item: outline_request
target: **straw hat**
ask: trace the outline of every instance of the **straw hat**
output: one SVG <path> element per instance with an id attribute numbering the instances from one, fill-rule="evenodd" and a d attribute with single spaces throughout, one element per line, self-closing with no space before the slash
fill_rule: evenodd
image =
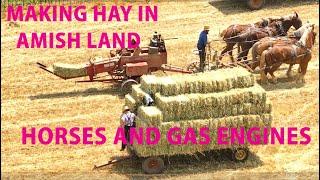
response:
<path id="1" fill-rule="evenodd" d="M 208 26 L 204 26 L 204 30 L 210 30 L 210 27 Z"/>
<path id="2" fill-rule="evenodd" d="M 127 106 L 124 106 L 123 108 L 123 112 L 128 111 L 126 110 L 130 110 L 131 109 Z"/>

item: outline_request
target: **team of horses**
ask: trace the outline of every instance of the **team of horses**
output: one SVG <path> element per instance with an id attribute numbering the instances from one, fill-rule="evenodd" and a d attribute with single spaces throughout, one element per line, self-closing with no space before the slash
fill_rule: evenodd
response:
<path id="1" fill-rule="evenodd" d="M 248 64 L 252 70 L 256 69 L 258 67 L 260 68 L 261 80 L 262 83 L 268 82 L 267 75 L 269 73 L 272 77 L 272 82 L 277 82 L 277 78 L 274 76 L 274 72 L 284 63 L 289 64 L 289 68 L 287 72 L 288 77 L 292 77 L 291 69 L 294 64 L 299 64 L 299 74 L 297 78 L 297 82 L 304 81 L 304 76 L 306 73 L 308 64 L 312 57 L 311 50 L 315 43 L 315 38 L 316 36 L 314 24 L 307 23 L 303 25 L 298 13 L 294 12 L 292 15 L 276 18 L 263 19 L 260 21 L 253 24 L 239 25 L 232 25 L 222 32 L 220 35 L 226 43 L 226 46 L 219 57 L 219 62 L 225 54 L 229 54 L 234 62 L 232 51 L 237 43 L 240 52 L 237 57 L 237 61 L 242 61 Z M 250 48 L 252 52 L 252 60 L 248 62 L 247 58 Z M 288 32 L 291 27 L 296 28 L 292 35 L 288 36 Z"/>

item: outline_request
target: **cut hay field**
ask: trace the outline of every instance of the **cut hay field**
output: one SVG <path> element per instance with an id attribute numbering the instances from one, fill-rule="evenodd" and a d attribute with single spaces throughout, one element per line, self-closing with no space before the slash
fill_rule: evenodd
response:
<path id="1" fill-rule="evenodd" d="M 249 12 L 243 4 L 238 6 L 235 2 L 221 1 L 215 1 L 211 3 L 207 1 L 158 2 L 159 7 L 158 23 L 140 23 L 132 18 L 128 23 L 101 23 L 87 22 L 79 23 L 75 22 L 51 23 L 19 22 L 15 24 L 6 22 L 3 13 L 1 17 L 1 159 L 1 165 L 2 177 L 20 177 L 24 176 L 40 178 L 51 176 L 58 178 L 67 177 L 87 178 L 92 176 L 96 179 L 110 177 L 120 179 L 149 177 L 143 174 L 140 163 L 136 161 L 129 161 L 103 168 L 98 171 L 92 171 L 93 165 L 106 163 L 111 157 L 120 156 L 125 156 L 126 152 L 119 152 L 120 145 L 113 145 L 113 139 L 119 122 L 119 118 L 124 101 L 124 97 L 120 92 L 118 86 L 104 83 L 81 83 L 77 84 L 72 80 L 62 80 L 37 68 L 36 62 L 51 64 L 56 62 L 73 63 L 83 63 L 93 56 L 108 56 L 109 49 L 87 50 L 84 42 L 80 49 L 16 49 L 16 43 L 19 32 L 44 32 L 75 31 L 85 34 L 90 31 L 96 34 L 103 32 L 136 31 L 141 35 L 144 45 L 153 32 L 158 30 L 165 38 L 178 37 L 177 40 L 166 41 L 169 63 L 183 67 L 199 57 L 192 54 L 200 32 L 204 25 L 209 25 L 211 29 L 209 39 L 219 39 L 218 34 L 229 25 L 236 23 L 243 24 L 256 22 L 262 18 L 292 14 L 294 10 L 298 12 L 303 22 L 309 21 L 316 24 L 317 33 L 319 33 L 319 12 L 318 3 L 313 1 L 294 1 L 272 5 L 268 4 L 263 10 Z M 252 155 L 247 162 L 236 164 L 222 156 L 216 155 L 214 159 L 201 157 L 201 163 L 195 157 L 173 157 L 163 175 L 158 175 L 159 178 L 188 179 L 222 177 L 230 178 L 235 175 L 239 177 L 269 177 L 298 176 L 313 179 L 318 177 L 319 167 L 319 103 L 318 99 L 319 95 L 319 35 L 312 52 L 313 57 L 309 65 L 305 84 L 296 84 L 294 80 L 288 79 L 285 75 L 286 69 L 278 71 L 279 83 L 275 84 L 263 85 L 273 105 L 273 127 L 310 127 L 311 143 L 307 145 L 276 145 L 258 146 L 251 148 Z M 22 145 L 21 138 L 21 127 L 48 127 L 53 128 L 61 126 L 68 128 L 89 126 L 94 127 L 106 127 L 108 142 L 104 145 Z M 217 41 L 213 46 L 221 51 L 224 44 Z M 293 70 L 297 73 L 297 65 Z"/>

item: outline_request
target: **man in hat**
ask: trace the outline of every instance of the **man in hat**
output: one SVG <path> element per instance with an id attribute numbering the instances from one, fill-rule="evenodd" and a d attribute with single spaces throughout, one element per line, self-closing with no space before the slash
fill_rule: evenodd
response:
<path id="1" fill-rule="evenodd" d="M 131 112 L 129 107 L 128 106 L 124 106 L 123 110 L 123 114 L 121 116 L 121 124 L 120 124 L 123 129 L 124 127 L 125 132 L 125 136 L 127 141 L 127 144 L 130 143 L 130 128 L 135 127 L 135 114 Z M 126 143 L 125 145 L 122 141 L 122 146 L 120 151 L 123 151 L 126 147 Z"/>
<path id="2" fill-rule="evenodd" d="M 150 106 L 154 105 L 154 101 L 152 97 L 152 95 L 146 93 L 144 96 L 143 100 L 144 104 L 144 105 L 149 106 Z"/>
<path id="3" fill-rule="evenodd" d="M 141 48 L 139 46 L 133 49 L 133 53 L 132 56 L 139 56 L 141 52 Z M 132 45 L 136 45 L 136 40 L 134 39 L 132 39 L 131 43 Z"/>
<path id="4" fill-rule="evenodd" d="M 152 47 L 158 47 L 159 43 L 159 36 L 157 32 L 154 32 L 154 33 L 151 39 L 150 40 L 149 46 Z"/>
<path id="5" fill-rule="evenodd" d="M 199 39 L 197 44 L 198 52 L 199 50 L 200 64 L 200 72 L 203 72 L 204 70 L 205 63 L 205 59 L 206 55 L 205 48 L 208 42 L 207 41 L 207 36 L 209 32 L 209 26 L 204 26 L 204 30 L 200 33 Z"/>

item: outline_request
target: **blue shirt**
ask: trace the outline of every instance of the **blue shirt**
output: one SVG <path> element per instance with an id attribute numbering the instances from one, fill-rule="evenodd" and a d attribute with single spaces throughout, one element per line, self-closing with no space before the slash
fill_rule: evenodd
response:
<path id="1" fill-rule="evenodd" d="M 207 33 L 204 31 L 203 30 L 200 34 L 199 39 L 197 44 L 197 48 L 200 49 L 198 50 L 205 49 L 207 42 Z"/>

